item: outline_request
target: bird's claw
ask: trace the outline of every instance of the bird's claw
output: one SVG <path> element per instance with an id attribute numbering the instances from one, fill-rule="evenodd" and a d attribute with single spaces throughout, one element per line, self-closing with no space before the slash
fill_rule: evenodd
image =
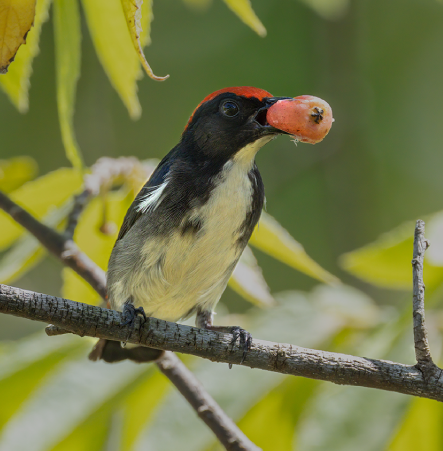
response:
<path id="1" fill-rule="evenodd" d="M 233 337 L 231 343 L 233 347 L 239 338 L 239 343 L 241 348 L 243 349 L 243 353 L 242 358 L 240 364 L 241 364 L 246 360 L 247 352 L 251 349 L 252 343 L 252 337 L 250 333 L 243 329 L 237 326 L 233 326 L 231 330 Z M 230 369 L 232 366 L 230 364 Z"/>
<path id="2" fill-rule="evenodd" d="M 143 307 L 135 308 L 133 304 L 129 301 L 124 304 L 122 313 L 123 313 L 124 320 L 121 324 L 122 327 L 130 324 L 130 329 L 128 335 L 126 338 L 125 342 L 122 342 L 122 346 L 125 346 L 134 328 L 135 320 L 137 317 L 139 315 L 143 317 L 143 324 L 147 318 L 145 313 Z"/>

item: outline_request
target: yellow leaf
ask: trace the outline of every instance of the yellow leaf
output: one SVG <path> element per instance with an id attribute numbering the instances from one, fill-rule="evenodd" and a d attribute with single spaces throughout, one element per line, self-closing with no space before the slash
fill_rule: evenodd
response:
<path id="1" fill-rule="evenodd" d="M 67 158 L 76 169 L 83 170 L 83 163 L 80 151 L 74 135 L 73 124 L 73 120 L 76 86 L 80 73 L 81 39 L 80 20 L 77 0 L 54 0 L 54 30 L 56 61 L 57 99 L 59 119 L 60 123 L 62 138 Z"/>
<path id="2" fill-rule="evenodd" d="M 0 427 L 3 431 L 4 426 L 25 403 L 42 383 L 48 375 L 52 371 L 76 349 L 81 348 L 82 344 L 79 340 L 73 340 L 69 337 L 64 337 L 60 340 L 54 340 L 52 344 L 44 335 L 36 334 L 35 335 L 7 345 L 6 352 L 2 356 L 1 366 L 7 370 L 0 373 L 0 391 L 2 395 L 2 409 L 0 409 Z"/>
<path id="3" fill-rule="evenodd" d="M 443 437 L 441 425 L 443 418 L 443 409 L 440 403 L 427 399 L 417 398 L 413 399 L 409 410 L 402 423 L 397 430 L 392 442 L 388 448 L 388 451 L 413 451 L 417 450 L 436 451 L 440 451 L 443 446 Z"/>
<path id="4" fill-rule="evenodd" d="M 45 256 L 47 252 L 41 245 L 39 241 L 31 234 L 26 234 L 20 238 L 14 246 L 2 255 L 0 262 L 0 283 L 10 283 L 16 280 L 25 274 L 40 262 Z M 61 208 L 53 209 L 45 217 L 42 222 L 48 226 L 57 229 L 68 215 L 72 208 L 73 202 L 70 198 Z"/>
<path id="5" fill-rule="evenodd" d="M 123 401 L 122 406 L 124 413 L 120 451 L 130 451 L 134 449 L 134 445 L 149 423 L 159 404 L 161 403 L 171 387 L 166 378 L 159 372 L 155 372 L 131 392 Z M 148 398 L 150 403 L 145 403 Z"/>
<path id="6" fill-rule="evenodd" d="M 146 14 L 148 16 L 145 24 L 149 23 L 150 24 L 152 12 L 152 0 L 121 0 L 121 2 L 131 38 L 134 47 L 139 57 L 140 61 L 148 76 L 153 79 L 159 81 L 163 81 L 167 79 L 169 75 L 162 77 L 157 76 L 153 73 L 151 68 L 147 61 L 143 52 L 143 45 L 140 38 L 143 29 L 141 19 L 142 21 L 142 14 Z M 144 9 L 142 3 L 146 5 Z"/>
<path id="7" fill-rule="evenodd" d="M 34 159 L 24 156 L 22 157 L 17 157 L 6 160 L 0 160 L 0 190 L 7 193 L 16 189 L 24 183 L 34 178 L 37 172 L 37 165 Z"/>
<path id="8" fill-rule="evenodd" d="M 112 422 L 114 412 L 110 408 L 106 409 L 100 409 L 91 415 L 76 422 L 73 430 L 66 429 L 61 441 L 51 448 L 47 448 L 48 451 L 76 451 L 80 450 L 97 451 L 102 449 L 106 449 L 109 427 Z"/>
<path id="9" fill-rule="evenodd" d="M 111 233 L 104 234 L 100 229 L 103 224 L 103 198 L 96 198 L 91 201 L 83 213 L 76 229 L 74 238 L 79 247 L 99 266 L 106 271 L 109 258 L 125 214 L 133 199 L 132 192 L 129 197 L 127 187 L 120 190 L 111 192 L 107 195 L 106 202 L 106 214 L 108 230 L 111 226 Z M 101 297 L 79 276 L 74 272 L 68 268 L 64 268 L 63 273 L 63 296 L 70 299 L 92 304 L 97 304 L 101 301 Z"/>
<path id="10" fill-rule="evenodd" d="M 398 289 L 410 289 L 412 286 L 412 269 L 411 264 L 413 245 L 414 223 L 408 222 L 387 233 L 380 236 L 376 241 L 356 250 L 345 254 L 340 257 L 340 264 L 345 270 L 358 277 L 368 282 L 382 287 Z M 425 282 L 427 287 L 427 291 L 434 288 L 442 282 L 443 278 L 443 268 L 430 264 L 425 254 L 424 267 Z"/>
<path id="11" fill-rule="evenodd" d="M 341 282 L 336 277 L 324 269 L 308 256 L 302 245 L 295 240 L 273 217 L 263 211 L 258 225 L 255 229 L 250 240 L 250 244 L 288 265 L 310 276 L 326 283 L 333 284 Z"/>
<path id="12" fill-rule="evenodd" d="M 32 70 L 32 62 L 34 57 L 38 54 L 39 50 L 38 44 L 42 25 L 47 19 L 50 0 L 39 0 L 36 5 L 34 27 L 28 35 L 25 46 L 20 47 L 13 64 L 9 68 L 7 74 L 0 76 L 0 84 L 9 97 L 12 102 L 20 112 L 26 112 L 28 109 L 28 100 L 29 80 Z M 4 2 L 8 3 L 8 0 L 0 0 L 0 4 Z M 11 0 L 11 4 L 15 1 Z"/>
<path id="13" fill-rule="evenodd" d="M 36 0 L 0 0 L 0 74 L 7 73 L 9 64 L 13 61 L 18 49 L 21 45 L 26 43 L 26 37 L 33 23 L 35 14 L 35 6 Z"/>
<path id="14" fill-rule="evenodd" d="M 239 426 L 244 433 L 258 446 L 264 450 L 293 450 L 294 436 L 297 424 L 304 412 L 307 404 L 312 398 L 319 383 L 313 380 L 301 378 L 286 378 L 281 384 L 274 388 L 255 404 L 245 415 L 239 422 Z M 271 435 L 269 431 L 273 432 Z"/>
<path id="15" fill-rule="evenodd" d="M 227 5 L 242 21 L 256 32 L 259 36 L 264 37 L 266 36 L 267 32 L 260 20 L 256 15 L 252 8 L 249 0 L 223 0 Z"/>
<path id="16" fill-rule="evenodd" d="M 153 0 L 144 0 L 141 5 L 141 9 L 140 26 L 141 30 L 139 39 L 142 47 L 147 46 L 151 44 L 151 39 L 150 35 L 151 29 L 151 23 L 154 18 L 152 8 Z"/>
<path id="17" fill-rule="evenodd" d="M 137 95 L 137 86 L 136 82 L 142 74 L 138 57 L 134 49 L 125 20 L 120 0 L 82 0 L 88 26 L 98 57 L 111 83 L 118 93 L 133 119 L 138 118 L 142 112 Z"/>
<path id="18" fill-rule="evenodd" d="M 84 349 L 44 381 L 34 395 L 32 401 L 20 409 L 20 416 L 14 416 L 7 425 L 3 441 L 12 440 L 17 450 L 76 451 L 94 451 L 110 449 L 108 445 L 118 443 L 120 435 L 109 435 L 110 431 L 120 433 L 120 406 L 128 394 L 137 389 L 153 372 L 154 366 L 121 364 L 110 372 L 108 365 L 92 364 L 85 358 Z M 24 437 L 17 428 L 26 423 L 28 431 L 35 422 L 36 414 L 45 429 L 42 433 Z M 78 340 L 89 346 L 93 343 L 89 340 Z M 70 406 L 69 410 L 63 407 Z"/>
<path id="19" fill-rule="evenodd" d="M 37 179 L 26 183 L 10 194 L 11 198 L 20 205 L 25 208 L 38 219 L 42 219 L 52 208 L 60 206 L 76 192 L 82 187 L 82 176 L 78 171 L 68 168 L 61 168 Z M 0 251 L 9 246 L 24 233 L 24 229 L 16 223 L 4 212 L 0 210 Z"/>
<path id="20" fill-rule="evenodd" d="M 29 236 L 24 236 L 0 259 L 0 283 L 7 284 L 12 283 L 38 264 L 44 257 L 46 253 L 36 238 Z"/>

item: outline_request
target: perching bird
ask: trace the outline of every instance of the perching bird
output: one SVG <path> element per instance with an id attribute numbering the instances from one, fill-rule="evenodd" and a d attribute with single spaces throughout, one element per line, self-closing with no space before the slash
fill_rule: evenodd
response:
<path id="1" fill-rule="evenodd" d="M 266 91 L 251 87 L 234 87 L 220 90 L 209 95 L 198 105 L 188 122 L 179 142 L 162 160 L 135 199 L 126 215 L 110 258 L 108 272 L 108 296 L 111 309 L 122 311 L 127 323 L 133 323 L 135 316 L 140 314 L 175 322 L 196 314 L 196 327 L 232 333 L 235 341 L 238 337 L 246 352 L 251 343 L 251 336 L 239 327 L 222 327 L 212 325 L 213 312 L 244 249 L 260 217 L 264 201 L 264 186 L 254 159 L 259 149 L 279 134 L 285 133 L 266 122 L 267 111 L 271 106 L 289 97 L 274 97 Z M 119 343 L 100 340 L 89 357 L 93 360 L 101 358 L 110 362 L 128 358 L 138 361 L 152 360 L 160 355 L 160 351 L 143 348 L 122 348 Z"/>

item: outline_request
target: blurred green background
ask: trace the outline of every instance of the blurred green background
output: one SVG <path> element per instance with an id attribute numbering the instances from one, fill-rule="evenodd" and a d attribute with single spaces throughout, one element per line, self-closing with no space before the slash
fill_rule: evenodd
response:
<path id="1" fill-rule="evenodd" d="M 335 122 L 328 137 L 319 145 L 295 144 L 283 136 L 261 149 L 256 159 L 266 186 L 267 210 L 296 238 L 316 261 L 347 284 L 340 288 L 329 288 L 258 251 L 254 252 L 279 306 L 263 313 L 229 289 L 224 295 L 220 314 L 249 314 L 254 337 L 414 363 L 409 319 L 411 292 L 404 277 L 409 277 L 413 222 L 406 232 L 394 232 L 379 254 L 365 263 L 388 270 L 398 264 L 408 268 L 406 276 L 378 281 L 377 277 L 346 265 L 340 256 L 377 240 L 380 235 L 409 220 L 435 218 L 434 214 L 443 208 L 442 146 L 443 100 L 443 3 L 433 0 L 279 0 L 253 0 L 253 8 L 266 27 L 267 37 L 261 38 L 243 24 L 221 1 L 201 2 L 201 9 L 177 0 L 155 1 L 151 33 L 152 45 L 144 52 L 157 75 L 171 74 L 170 80 L 160 83 L 144 78 L 139 82 L 139 98 L 144 112 L 140 120 L 132 121 L 98 61 L 83 17 L 82 62 L 74 121 L 77 138 L 88 167 L 102 156 L 136 156 L 141 159 L 163 157 L 177 142 L 183 128 L 196 105 L 209 93 L 226 86 L 249 85 L 263 88 L 275 95 L 293 96 L 309 94 L 324 98 L 333 107 Z M 38 338 L 31 339 L 46 350 L 41 359 L 29 360 L 28 377 L 36 372 L 35 384 L 4 420 L 4 434 L 0 433 L 0 449 L 63 449 L 107 449 L 200 450 L 218 449 L 197 418 L 186 416 L 189 407 L 173 393 L 152 404 L 137 399 L 135 387 L 147 396 L 160 396 L 163 381 L 154 369 L 131 365 L 88 367 L 84 362 L 87 345 L 74 338 Z M 189 359 L 205 386 L 264 450 L 406 450 L 420 442 L 419 449 L 442 450 L 442 410 L 437 402 L 410 399 L 405 396 L 257 373 L 238 368 L 226 375 L 226 367 Z M 20 115 L 4 94 L 0 95 L 0 159 L 27 154 L 37 161 L 40 175 L 69 164 L 63 150 L 56 108 L 53 34 L 51 21 L 43 26 L 39 54 L 33 65 L 29 113 Z M 14 366 L 14 354 L 18 348 L 32 354 L 29 341 L 8 342 L 44 328 L 41 324 L 0 315 L 0 338 L 3 342 L 3 364 L 17 369 L 16 382 L 26 366 Z M 60 296 L 62 280 L 59 262 L 48 258 L 13 285 Z M 432 349 L 438 361 L 440 350 L 441 259 L 436 250 L 432 264 L 435 271 L 429 299 L 434 309 L 428 312 Z M 48 431 L 36 419 L 37 405 L 46 399 L 49 404 L 65 396 L 58 432 L 42 440 L 41 434 Z M 142 410 L 150 406 L 136 443 L 128 438 L 120 448 L 111 445 L 129 434 L 127 409 Z M 26 441 L 19 439 L 18 424 L 34 424 L 35 448 L 25 448 Z M 397 259 L 382 252 L 397 244 L 407 249 Z M 82 406 L 68 389 L 99 400 Z M 115 380 L 100 392 L 100 377 L 111 372 Z M 409 431 L 418 417 L 424 426 L 413 436 Z M 8 390 L 14 378 L 0 378 L 0 389 Z M 65 363 L 67 349 L 78 358 Z M 48 380 L 55 384 L 57 396 L 50 393 Z M 240 387 L 251 387 L 250 394 L 239 393 Z M 49 410 L 40 417 L 51 419 Z M 159 384 L 155 395 L 148 391 Z M 43 360 L 52 362 L 42 370 Z"/>

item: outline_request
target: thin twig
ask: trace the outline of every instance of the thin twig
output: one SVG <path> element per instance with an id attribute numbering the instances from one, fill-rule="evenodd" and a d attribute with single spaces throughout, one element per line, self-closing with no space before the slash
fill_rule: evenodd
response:
<path id="1" fill-rule="evenodd" d="M 67 239 L 73 239 L 75 230 L 78 224 L 79 219 L 83 211 L 91 198 L 91 194 L 88 189 L 84 189 L 84 191 L 74 197 L 74 203 L 71 211 L 68 216 L 64 236 Z"/>
<path id="2" fill-rule="evenodd" d="M 50 322 L 81 336 L 89 336 L 118 341 L 126 340 L 131 343 L 158 349 L 187 353 L 214 361 L 240 365 L 243 357 L 243 348 L 237 344 L 232 346 L 232 335 L 169 322 L 149 317 L 143 325 L 138 318 L 133 329 L 128 326 L 121 327 L 122 313 L 115 311 L 3 285 L 0 285 L 0 312 L 44 322 Z M 243 366 L 287 374 L 332 382 L 336 384 L 369 387 L 428 398 L 443 402 L 443 378 L 427 380 L 421 370 L 414 366 L 383 360 L 377 360 L 304 348 L 293 345 L 276 343 L 254 339 Z"/>
<path id="3" fill-rule="evenodd" d="M 46 335 L 51 336 L 55 336 L 67 334 L 72 332 L 65 329 L 59 327 L 52 324 L 49 324 L 49 325 L 45 327 L 45 331 Z"/>
<path id="4" fill-rule="evenodd" d="M 425 287 L 423 279 L 423 268 L 424 254 L 430 243 L 425 238 L 425 223 L 421 220 L 417 220 L 415 228 L 412 265 L 413 273 L 413 324 L 415 353 L 417 362 L 417 366 L 423 373 L 425 378 L 429 380 L 432 378 L 439 378 L 441 374 L 441 370 L 435 365 L 432 359 L 427 336 L 427 331 L 425 321 L 425 310 L 424 301 Z"/>
<path id="5" fill-rule="evenodd" d="M 237 451 L 250 450 L 259 451 L 260 449 L 255 445 L 239 430 L 235 424 L 224 412 L 220 407 L 204 390 L 201 384 L 178 358 L 171 352 L 167 352 L 158 362 L 158 366 L 163 373 L 171 380 L 173 380 L 176 387 L 196 411 L 199 417 L 207 424 L 227 450 Z"/>
<path id="6" fill-rule="evenodd" d="M 86 281 L 104 298 L 106 297 L 106 277 L 104 271 L 100 268 L 76 246 L 74 242 L 41 223 L 35 218 L 15 203 L 6 195 L 0 192 L 0 207 L 21 225 L 37 238 L 40 242 L 45 247 L 65 264 L 74 270 Z M 211 405 L 218 407 L 219 416 L 213 416 L 210 422 L 205 421 L 217 437 L 226 433 L 222 443 L 229 443 L 233 440 L 233 446 L 227 449 L 234 451 L 259 451 L 255 444 L 249 441 L 235 424 L 228 417 L 204 389 L 200 386 L 199 399 L 211 400 Z M 183 366 L 177 368 L 173 365 L 174 358 L 165 353 L 163 357 L 156 362 L 160 369 L 175 386 L 178 382 L 181 388 L 177 387 L 180 391 L 189 384 L 187 391 L 190 398 L 196 396 L 195 389 L 200 382 L 189 372 L 185 373 L 179 369 Z M 54 335 L 66 333 L 63 322 L 57 323 L 50 319 L 42 321 L 49 323 L 56 323 L 48 326 L 47 333 Z M 115 311 L 107 309 L 103 309 L 105 316 L 112 315 Z M 169 364 L 162 365 L 162 358 L 168 359 Z M 191 405 L 196 406 L 199 402 L 197 398 Z M 49 295 L 41 295 L 46 299 L 51 299 Z M 222 418 L 223 422 L 219 426 L 218 422 Z M 79 336 L 87 335 L 80 332 Z M 77 313 L 71 312 L 75 317 Z"/>

